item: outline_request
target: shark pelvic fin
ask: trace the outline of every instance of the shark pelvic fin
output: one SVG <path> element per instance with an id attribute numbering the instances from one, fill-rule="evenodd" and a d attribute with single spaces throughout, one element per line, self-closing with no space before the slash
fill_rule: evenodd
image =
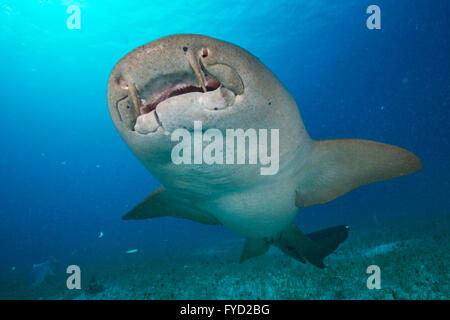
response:
<path id="1" fill-rule="evenodd" d="M 245 242 L 244 248 L 240 259 L 239 263 L 241 263 L 248 259 L 262 255 L 268 251 L 270 247 L 270 243 L 267 241 L 263 239 L 251 239 L 247 238 Z"/>
<path id="2" fill-rule="evenodd" d="M 221 223 L 218 220 L 208 213 L 195 209 L 191 204 L 187 204 L 173 196 L 164 187 L 160 187 L 153 192 L 139 204 L 122 217 L 123 220 L 128 220 L 145 219 L 161 217 L 167 217 L 167 216 L 186 219 L 205 224 L 212 225 L 217 225 Z"/>
<path id="3" fill-rule="evenodd" d="M 421 160 L 407 150 L 394 146 L 366 140 L 324 140 L 315 142 L 311 156 L 302 165 L 300 177 L 296 190 L 296 206 L 302 207 L 329 202 L 357 187 L 375 182 L 407 175 L 422 169 Z"/>

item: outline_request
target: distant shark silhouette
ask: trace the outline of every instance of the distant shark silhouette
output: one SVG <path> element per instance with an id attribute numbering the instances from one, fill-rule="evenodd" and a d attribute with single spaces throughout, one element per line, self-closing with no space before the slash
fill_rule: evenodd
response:
<path id="1" fill-rule="evenodd" d="M 34 289 L 38 287 L 44 282 L 48 275 L 53 276 L 54 276 L 53 267 L 56 262 L 57 264 L 57 262 L 54 258 L 50 258 L 50 259 L 42 263 L 38 264 L 33 264 L 32 271 L 31 271 L 27 280 L 27 288 L 30 290 Z"/>
<path id="2" fill-rule="evenodd" d="M 333 252 L 348 235 L 348 226 L 338 226 L 305 235 L 293 224 L 299 208 L 328 202 L 358 187 L 370 183 L 407 175 L 421 169 L 422 163 L 414 154 L 395 146 L 364 140 L 312 140 L 305 129 L 294 99 L 275 76 L 255 57 L 243 49 L 227 42 L 200 35 L 176 35 L 159 39 L 132 51 L 119 61 L 112 71 L 108 85 L 108 104 L 112 119 L 119 133 L 134 153 L 162 185 L 122 218 L 126 220 L 170 216 L 212 225 L 222 225 L 247 238 L 240 261 L 264 254 L 273 244 L 288 255 L 304 263 L 308 261 L 318 267 L 324 267 L 323 258 Z M 260 175 L 260 165 L 236 165 L 218 164 L 176 165 L 171 160 L 171 151 L 174 145 L 170 135 L 175 129 L 183 127 L 193 131 L 193 121 L 202 121 L 203 129 L 216 128 L 223 132 L 230 128 L 279 129 L 279 172 L 275 175 Z"/>

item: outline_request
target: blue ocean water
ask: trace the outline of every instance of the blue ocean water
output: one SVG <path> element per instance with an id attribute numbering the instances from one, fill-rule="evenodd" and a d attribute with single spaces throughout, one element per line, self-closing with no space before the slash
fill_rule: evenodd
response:
<path id="1" fill-rule="evenodd" d="M 90 259 L 98 261 L 133 260 L 137 253 L 151 259 L 152 254 L 170 252 L 186 242 L 200 245 L 239 237 L 224 228 L 206 226 L 187 221 L 167 218 L 150 221 L 122 221 L 121 216 L 160 185 L 130 151 L 118 134 L 110 118 L 106 98 L 107 81 L 113 66 L 127 53 L 138 46 L 167 35 L 182 33 L 204 34 L 234 43 L 250 51 L 275 73 L 297 101 L 306 129 L 314 139 L 351 138 L 369 139 L 400 146 L 415 153 L 423 162 L 423 170 L 411 176 L 361 187 L 328 204 L 302 209 L 297 222 L 307 231 L 338 224 L 370 224 L 376 219 L 405 222 L 448 215 L 450 204 L 449 180 L 450 132 L 450 32 L 449 1 L 402 0 L 290 1 L 132 1 L 5 1 L 0 3 L 0 14 L 2 119 L 0 127 L 0 279 L 7 279 L 16 273 L 26 275 L 33 264 L 54 257 L 66 265 L 81 263 Z M 368 30 L 366 7 L 376 3 L 381 9 L 381 30 Z M 66 10 L 73 3 L 81 9 L 81 26 L 80 30 L 67 28 L 66 21 L 70 15 Z M 140 250 L 134 255 L 124 253 L 133 249 Z"/>

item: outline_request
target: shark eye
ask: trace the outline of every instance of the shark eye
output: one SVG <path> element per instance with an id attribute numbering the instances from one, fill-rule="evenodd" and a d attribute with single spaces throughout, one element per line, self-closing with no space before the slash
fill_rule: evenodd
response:
<path id="1" fill-rule="evenodd" d="M 207 52 L 209 51 L 205 48 L 202 49 L 202 55 L 201 53 L 202 58 L 204 58 L 208 57 L 209 52 Z"/>

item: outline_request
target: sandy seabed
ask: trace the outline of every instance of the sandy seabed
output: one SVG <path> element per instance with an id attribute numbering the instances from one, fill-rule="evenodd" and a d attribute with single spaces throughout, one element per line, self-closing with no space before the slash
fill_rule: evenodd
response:
<path id="1" fill-rule="evenodd" d="M 326 269 L 320 269 L 300 263 L 284 255 L 274 247 L 266 254 L 239 264 L 238 261 L 244 241 L 228 241 L 213 247 L 198 247 L 159 257 L 142 255 L 139 261 L 120 261 L 116 263 L 93 262 L 84 270 L 81 290 L 67 290 L 66 285 L 66 275 L 50 277 L 39 287 L 30 291 L 25 288 L 25 279 L 18 278 L 0 282 L 0 299 L 7 299 L 391 299 L 450 299 L 450 215 L 383 226 L 376 228 L 352 228 L 348 239 L 331 255 L 325 259 Z M 381 271 L 381 289 L 369 290 L 365 284 L 369 276 L 366 272 L 368 265 L 378 265 Z M 88 283 L 93 277 L 102 292 L 91 292 Z"/>

